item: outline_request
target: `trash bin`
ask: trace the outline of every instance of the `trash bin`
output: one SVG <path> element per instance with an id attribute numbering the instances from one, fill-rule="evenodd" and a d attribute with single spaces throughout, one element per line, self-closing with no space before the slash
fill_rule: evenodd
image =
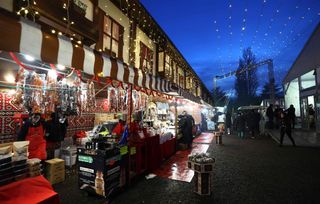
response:
<path id="1" fill-rule="evenodd" d="M 221 132 L 215 132 L 216 145 L 217 144 L 222 145 L 222 137 L 223 133 Z"/>
<path id="2" fill-rule="evenodd" d="M 189 156 L 188 164 L 188 168 L 192 169 L 195 173 L 194 188 L 194 192 L 198 194 L 199 195 L 210 195 L 211 193 L 211 183 L 212 179 L 213 165 L 215 161 L 215 159 L 208 156 L 209 155 L 203 154 L 195 154 L 197 155 L 193 155 Z"/>

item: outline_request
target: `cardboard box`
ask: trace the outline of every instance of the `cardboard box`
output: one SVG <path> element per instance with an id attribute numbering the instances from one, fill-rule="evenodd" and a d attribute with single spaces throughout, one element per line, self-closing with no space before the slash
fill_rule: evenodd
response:
<path id="1" fill-rule="evenodd" d="M 48 175 L 47 173 L 46 176 L 47 180 L 53 185 L 54 184 L 60 183 L 64 181 L 65 179 L 65 172 L 63 169 L 62 171 L 54 172 L 55 173 Z"/>
<path id="2" fill-rule="evenodd" d="M 53 174 L 55 172 L 64 171 L 65 169 L 65 161 L 61 159 L 57 158 L 49 160 L 47 160 L 45 162 L 45 173 L 48 174 Z"/>

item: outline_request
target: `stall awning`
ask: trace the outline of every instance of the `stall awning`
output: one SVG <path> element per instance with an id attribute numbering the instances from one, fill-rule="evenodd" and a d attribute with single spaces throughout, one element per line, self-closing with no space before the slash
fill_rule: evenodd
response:
<path id="1" fill-rule="evenodd" d="M 172 91 L 171 82 L 155 76 L 145 73 L 138 69 L 125 65 L 123 61 L 112 58 L 88 47 L 84 46 L 79 46 L 71 42 L 69 38 L 63 36 L 59 36 L 49 33 L 43 31 L 39 25 L 24 19 L 18 21 L 11 18 L 0 15 L 0 50 L 11 52 L 16 52 L 29 55 L 46 63 L 53 64 L 59 64 L 77 69 L 91 75 L 98 75 L 99 73 L 103 73 L 103 77 L 108 77 L 115 80 L 143 88 L 154 90 L 164 93 L 168 93 Z"/>

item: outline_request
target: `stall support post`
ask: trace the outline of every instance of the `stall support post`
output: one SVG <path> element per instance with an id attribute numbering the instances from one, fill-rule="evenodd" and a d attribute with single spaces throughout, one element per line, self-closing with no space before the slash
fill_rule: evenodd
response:
<path id="1" fill-rule="evenodd" d="M 175 113 L 175 136 L 177 139 L 178 129 L 178 115 L 177 111 L 178 113 L 177 108 L 177 100 L 175 97 L 174 101 Z"/>
<path id="2" fill-rule="evenodd" d="M 129 121 L 127 121 L 129 129 L 130 131 L 131 129 L 132 113 L 132 86 L 133 85 L 129 84 L 128 91 L 128 113 L 127 120 Z"/>

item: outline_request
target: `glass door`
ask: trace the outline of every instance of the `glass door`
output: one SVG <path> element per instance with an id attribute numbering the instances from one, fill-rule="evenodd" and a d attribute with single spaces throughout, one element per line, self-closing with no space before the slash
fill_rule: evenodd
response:
<path id="1" fill-rule="evenodd" d="M 307 129 L 308 127 L 308 98 L 306 97 L 302 98 L 301 99 L 301 124 L 302 128 Z"/>

